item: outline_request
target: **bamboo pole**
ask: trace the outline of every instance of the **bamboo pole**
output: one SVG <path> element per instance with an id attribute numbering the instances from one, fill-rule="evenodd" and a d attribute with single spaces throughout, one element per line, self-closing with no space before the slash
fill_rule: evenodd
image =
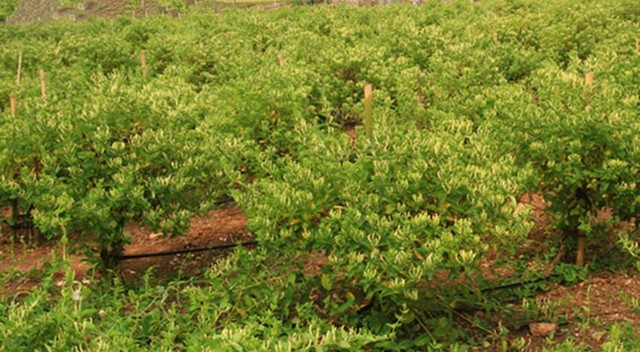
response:
<path id="1" fill-rule="evenodd" d="M 14 224 L 17 224 L 19 216 L 19 211 L 18 200 L 16 199 L 12 199 L 11 201 L 12 217 Z M 10 97 L 10 108 L 12 116 L 15 118 L 17 114 L 17 100 L 16 96 L 12 95 Z M 15 128 L 14 130 L 14 138 L 15 136 Z"/>
<path id="2" fill-rule="evenodd" d="M 21 78 L 22 64 L 22 53 L 19 53 L 18 64 L 17 69 L 16 82 L 16 86 L 19 87 L 20 85 Z"/>
<path id="3" fill-rule="evenodd" d="M 148 15 L 146 4 L 146 1 L 145 0 L 141 0 L 141 8 L 143 11 L 146 18 Z"/>
<path id="4" fill-rule="evenodd" d="M 14 95 L 10 96 L 10 108 L 12 116 L 15 117 L 17 114 L 17 99 Z"/>
<path id="5" fill-rule="evenodd" d="M 44 69 L 41 68 L 40 71 L 40 80 L 41 92 L 41 96 L 43 100 L 46 100 L 47 95 L 46 92 L 46 75 Z"/>
<path id="6" fill-rule="evenodd" d="M 587 85 L 589 87 L 593 85 L 594 75 L 593 77 L 593 72 L 587 72 L 585 76 L 585 81 Z"/>
<path id="7" fill-rule="evenodd" d="M 143 77 L 145 77 L 146 79 L 147 73 L 147 67 L 145 55 L 144 50 L 140 50 L 140 58 L 142 71 Z"/>
<path id="8" fill-rule="evenodd" d="M 591 96 L 591 94 L 593 86 L 594 77 L 593 72 L 587 72 L 585 76 L 585 83 L 586 87 L 585 92 L 585 97 L 586 111 L 590 110 Z"/>
<path id="9" fill-rule="evenodd" d="M 365 130 L 367 137 L 370 141 L 373 137 L 373 92 L 371 83 L 364 86 L 364 120 Z"/>

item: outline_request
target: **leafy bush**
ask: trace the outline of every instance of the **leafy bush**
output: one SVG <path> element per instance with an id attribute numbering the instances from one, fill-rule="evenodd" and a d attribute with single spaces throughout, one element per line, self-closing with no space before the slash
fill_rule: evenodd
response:
<path id="1" fill-rule="evenodd" d="M 3 0 L 0 4 L 0 22 L 4 21 L 5 19 L 11 15 L 14 11 L 19 2 L 19 0 Z"/>
<path id="2" fill-rule="evenodd" d="M 521 163 L 531 163 L 538 172 L 539 182 L 532 185 L 532 192 L 541 192 L 550 203 L 549 211 L 554 215 L 556 227 L 567 234 L 574 236 L 582 235 L 591 236 L 599 213 L 605 208 L 611 209 L 614 217 L 613 222 L 630 221 L 637 217 L 640 194 L 636 187 L 640 163 L 638 108 L 638 97 L 614 82 L 598 75 L 596 70 L 594 85 L 585 82 L 585 74 L 563 72 L 553 65 L 532 73 L 529 84 L 536 93 L 535 103 L 525 89 L 513 87 L 502 90 L 499 113 L 504 119 L 496 120 L 508 127 L 507 144 L 517 150 Z M 496 127 L 502 133 L 506 132 L 504 128 Z"/>
<path id="3" fill-rule="evenodd" d="M 254 258 L 262 257 L 249 263 L 243 260 L 243 255 L 235 255 L 221 262 L 216 269 L 210 271 L 204 285 L 199 287 L 186 282 L 173 282 L 166 285 L 153 285 L 149 275 L 138 288 L 129 288 L 119 281 L 98 283 L 92 280 L 74 281 L 73 273 L 67 266 L 66 283 L 59 288 L 53 281 L 53 270 L 45 276 L 42 288 L 30 293 L 24 300 L 0 300 L 0 348 L 13 351 L 54 350 L 160 350 L 213 351 L 231 348 L 254 350 L 279 350 L 358 349 L 393 340 L 393 333 L 375 334 L 365 329 L 332 326 L 316 314 L 310 305 L 300 305 L 293 312 L 288 308 L 300 287 L 291 283 L 287 275 L 273 276 L 267 256 L 254 253 Z M 244 275 L 251 270 L 253 275 Z"/>
<path id="4" fill-rule="evenodd" d="M 200 124 L 202 116 L 193 113 L 189 89 L 174 82 L 172 94 L 164 94 L 153 85 L 144 87 L 127 85 L 123 75 L 95 80 L 93 97 L 87 107 L 69 106 L 65 103 L 43 105 L 38 103 L 22 112 L 18 119 L 4 114 L 2 150 L 11 150 L 2 161 L 3 169 L 11 172 L 3 175 L 0 195 L 5 204 L 16 198 L 20 207 L 32 215 L 36 226 L 51 237 L 70 231 L 96 235 L 98 250 L 106 264 L 121 251 L 126 241 L 124 226 L 131 221 L 140 221 L 166 233 L 177 234 L 187 229 L 191 212 L 212 207 L 216 198 L 224 193 L 226 187 L 237 180 L 234 169 L 243 144 Z"/>
<path id="5" fill-rule="evenodd" d="M 4 305 L 5 326 L 25 326 L 19 320 L 33 309 L 33 330 L 3 329 L 5 342 L 43 349 L 101 348 L 132 349 L 232 345 L 249 349 L 302 348 L 455 349 L 464 337 L 447 316 L 462 301 L 485 299 L 478 289 L 487 268 L 506 263 L 505 273 L 522 274 L 529 263 L 510 255 L 529 230 L 526 207 L 517 203 L 525 192 L 540 192 L 550 201 L 557 228 L 568 233 L 596 234 L 593 218 L 602 207 L 613 209 L 614 221 L 637 220 L 639 54 L 636 49 L 635 0 L 621 0 L 608 7 L 592 1 L 489 0 L 478 3 L 432 1 L 425 5 L 361 8 L 319 6 L 263 12 L 190 13 L 184 21 L 163 17 L 136 20 L 129 18 L 0 27 L 0 40 L 7 45 L 0 55 L 0 206 L 16 204 L 48 238 L 79 232 L 84 245 L 96 247 L 106 265 L 128 240 L 123 225 L 134 220 L 176 236 L 187 227 L 190 214 L 210 208 L 215 198 L 230 191 L 249 217 L 249 226 L 261 242 L 259 250 L 237 253 L 211 273 L 206 288 L 173 291 L 185 300 L 164 300 L 165 288 L 145 288 L 139 296 L 118 286 L 107 293 L 118 299 L 93 302 L 127 314 L 126 305 L 139 300 L 153 307 L 119 318 L 97 319 L 94 311 L 71 316 L 70 292 L 63 292 L 58 306 L 38 296 L 12 316 Z M 364 84 L 374 85 L 374 138 L 364 139 L 360 130 Z M 636 233 L 622 235 L 622 246 L 637 255 Z M 47 99 L 40 98 L 39 69 L 47 72 Z M 23 57 L 22 85 L 14 86 L 18 56 Z M 9 95 L 18 97 L 18 117 L 10 116 Z M 313 271 L 308 268 L 313 254 L 324 260 Z M 142 75 L 140 51 L 146 53 L 147 75 Z M 587 71 L 595 74 L 593 85 L 584 84 Z M 249 186 L 241 182 L 250 176 L 257 180 Z M 154 307 L 155 299 L 168 304 Z"/>
<path id="6" fill-rule="evenodd" d="M 507 252 L 528 233 L 526 208 L 517 206 L 515 199 L 519 187 L 529 175 L 526 169 L 515 169 L 512 157 L 493 158 L 481 135 L 475 136 L 459 125 L 461 132 L 437 133 L 404 126 L 392 126 L 389 120 L 382 120 L 372 141 L 360 139 L 355 150 L 347 139 L 324 136 L 312 127 L 301 122 L 295 132 L 294 142 L 300 146 L 292 158 L 281 161 L 282 166 L 269 172 L 270 177 L 261 179 L 248 187 L 248 192 L 237 192 L 233 195 L 249 217 L 249 228 L 261 242 L 261 247 L 291 258 L 305 252 L 325 252 L 329 262 L 316 282 L 328 291 L 341 290 L 359 292 L 379 310 L 392 317 L 406 307 L 421 311 L 433 305 L 429 303 L 439 292 L 431 289 L 439 275 L 445 274 L 451 279 L 464 275 L 477 274 L 477 262 L 490 247 Z M 475 140 L 465 145 L 464 139 L 470 136 Z M 291 267 L 305 264 L 290 262 Z"/>

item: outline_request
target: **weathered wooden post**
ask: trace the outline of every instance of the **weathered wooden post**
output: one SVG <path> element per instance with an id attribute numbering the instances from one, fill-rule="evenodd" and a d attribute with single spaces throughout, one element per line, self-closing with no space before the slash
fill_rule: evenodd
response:
<path id="1" fill-rule="evenodd" d="M 16 80 L 16 86 L 19 87 L 20 85 L 21 78 L 22 62 L 22 53 L 20 53 L 18 58 L 18 62 Z"/>
<path id="2" fill-rule="evenodd" d="M 46 100 L 47 95 L 46 92 L 46 77 L 45 70 L 41 68 L 39 72 L 40 72 L 40 82 L 41 92 L 41 96 L 43 100 Z"/>
<path id="3" fill-rule="evenodd" d="M 10 107 L 11 113 L 13 117 L 16 117 L 17 113 L 17 100 L 16 96 L 12 95 L 11 97 L 10 95 Z"/>
<path id="4" fill-rule="evenodd" d="M 373 140 L 373 92 L 371 84 L 365 84 L 364 89 L 364 118 L 365 132 L 369 140 Z"/>
<path id="5" fill-rule="evenodd" d="M 142 72 L 144 78 L 146 78 L 147 74 L 147 67 L 145 55 L 144 50 L 140 50 L 140 57 Z"/>

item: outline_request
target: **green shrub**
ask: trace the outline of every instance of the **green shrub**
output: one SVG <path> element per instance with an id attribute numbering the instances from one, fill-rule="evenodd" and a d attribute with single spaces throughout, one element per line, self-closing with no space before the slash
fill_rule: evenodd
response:
<path id="1" fill-rule="evenodd" d="M 511 157 L 494 158 L 482 135 L 475 135 L 461 126 L 462 132 L 435 132 L 394 125 L 382 117 L 371 143 L 360 137 L 354 150 L 347 139 L 322 135 L 313 127 L 302 123 L 295 129 L 294 140 L 300 149 L 293 148 L 292 157 L 281 161 L 281 167 L 270 169 L 269 176 L 250 185 L 247 192 L 236 192 L 234 196 L 249 218 L 248 227 L 274 256 L 296 258 L 301 253 L 314 251 L 327 254 L 329 262 L 317 282 L 327 291 L 344 290 L 364 295 L 377 309 L 392 318 L 406 307 L 420 311 L 428 310 L 439 293 L 430 289 L 443 273 L 452 279 L 469 274 L 477 274 L 477 263 L 488 248 L 492 248 L 508 253 L 528 232 L 526 207 L 518 207 L 515 196 L 529 174 L 526 169 L 517 169 Z M 285 265 L 300 266 L 305 263 L 291 263 Z M 473 142 L 465 143 L 465 138 L 472 138 Z"/>
<path id="2" fill-rule="evenodd" d="M 0 4 L 0 22 L 4 21 L 7 17 L 11 16 L 19 2 L 19 0 L 3 0 Z"/>

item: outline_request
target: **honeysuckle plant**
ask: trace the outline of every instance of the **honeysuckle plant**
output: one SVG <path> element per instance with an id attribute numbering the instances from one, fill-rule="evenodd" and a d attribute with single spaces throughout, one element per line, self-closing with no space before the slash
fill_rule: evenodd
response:
<path id="1" fill-rule="evenodd" d="M 140 221 L 168 234 L 179 234 L 187 229 L 192 213 L 213 207 L 216 198 L 224 193 L 227 187 L 238 180 L 236 160 L 243 145 L 206 125 L 199 126 L 202 116 L 193 113 L 188 98 L 179 96 L 180 87 L 174 82 L 175 93 L 168 95 L 157 94 L 153 87 L 131 87 L 123 84 L 125 77 L 118 76 L 96 82 L 95 95 L 87 105 L 78 107 L 54 102 L 40 103 L 21 112 L 18 122 L 14 116 L 3 115 L 8 122 L 1 131 L 5 134 L 3 168 L 6 172 L 2 184 L 3 202 L 18 199 L 20 208 L 28 210 L 37 228 L 51 238 L 68 229 L 95 236 L 95 244 L 101 263 L 112 268 L 116 256 L 121 253 L 128 238 L 123 228 L 130 222 Z"/>
<path id="2" fill-rule="evenodd" d="M 533 165 L 540 180 L 531 186 L 531 192 L 541 192 L 550 204 L 548 210 L 554 215 L 556 228 L 573 238 L 579 240 L 577 262 L 584 265 L 584 237 L 590 237 L 594 232 L 595 219 L 604 208 L 612 210 L 613 222 L 636 220 L 640 198 L 636 183 L 640 174 L 640 150 L 638 110 L 638 97 L 614 81 L 598 75 L 598 71 L 593 72 L 565 71 L 551 65 L 535 72 L 530 79 L 530 90 L 522 87 L 512 87 L 499 92 L 501 100 L 496 110 L 498 119 L 493 120 L 509 127 L 510 135 L 502 134 L 501 139 L 511 148 L 517 150 L 521 163 Z M 535 100 L 530 94 L 535 89 Z M 498 131 L 505 132 L 504 128 L 497 127 Z"/>
<path id="3" fill-rule="evenodd" d="M 527 208 L 518 206 L 515 198 L 524 180 L 530 175 L 526 168 L 516 168 L 512 157 L 491 158 L 491 150 L 480 137 L 469 145 L 464 143 L 464 134 L 426 131 L 404 126 L 393 126 L 387 121 L 380 121 L 375 130 L 374 139 L 370 141 L 361 140 L 354 151 L 346 138 L 323 136 L 312 127 L 303 124 L 296 129 L 297 140 L 306 146 L 306 150 L 294 160 L 285 162 L 277 175 L 260 180 L 248 187 L 248 192 L 235 194 L 236 200 L 249 217 L 249 226 L 264 247 L 275 252 L 319 251 L 327 254 L 331 268 L 323 273 L 322 284 L 329 291 L 336 285 L 352 285 L 385 312 L 397 312 L 403 304 L 415 305 L 431 295 L 427 288 L 439 273 L 446 272 L 452 279 L 464 272 L 472 272 L 485 251 L 492 246 L 504 249 L 523 239 L 529 229 Z M 350 162 L 349 153 L 356 153 Z"/>
<path id="4" fill-rule="evenodd" d="M 233 184 L 234 194 L 261 246 L 236 253 L 209 272 L 207 289 L 180 293 L 180 300 L 166 306 L 167 291 L 155 286 L 150 297 L 116 287 L 112 294 L 129 302 L 158 302 L 158 309 L 128 315 L 128 303 L 99 306 L 104 314 L 94 314 L 89 292 L 83 294 L 81 313 L 63 321 L 65 329 L 49 329 L 51 323 L 62 327 L 59 314 L 75 304 L 68 293 L 56 308 L 40 296 L 32 298 L 41 305 L 0 306 L 13 329 L 1 329 L 3 342 L 35 349 L 191 349 L 235 347 L 260 350 L 317 348 L 372 349 L 447 349 L 437 342 L 455 340 L 459 336 L 435 309 L 452 309 L 468 284 L 478 295 L 484 272 L 503 264 L 520 269 L 526 264 L 510 255 L 529 230 L 528 209 L 517 201 L 525 192 L 543 193 L 560 232 L 597 241 L 594 216 L 603 206 L 613 210 L 612 222 L 637 220 L 639 50 L 637 46 L 638 0 L 620 0 L 610 4 L 572 0 L 481 1 L 431 2 L 424 6 L 372 7 L 317 7 L 211 14 L 194 10 L 181 20 L 166 17 L 99 19 L 18 26 L 0 24 L 0 207 L 15 205 L 49 238 L 79 238 L 108 267 L 128 240 L 123 225 L 134 220 L 176 236 L 187 227 L 190 214 L 207 208 Z M 341 131 L 362 122 L 364 84 L 373 85 L 373 136 L 366 136 L 361 129 Z M 628 231 L 619 237 L 622 247 L 638 256 L 637 233 Z M 108 332 L 88 342 L 85 328 L 95 323 Z M 47 100 L 41 98 L 39 69 L 46 70 Z M 43 325 L 25 324 L 24 313 L 45 319 Z M 15 95 L 19 111 L 12 117 L 8 99 Z M 21 86 L 16 85 L 18 57 L 22 57 Z M 111 312 L 117 312 L 124 324 L 113 324 Z M 140 9 L 140 1 L 130 2 L 127 11 Z M 138 328 L 123 335 L 120 326 Z M 142 68 L 140 52 L 145 52 L 146 68 Z"/>
<path id="5" fill-rule="evenodd" d="M 19 2 L 18 0 L 6 0 L 8 1 L 3 1 L 0 5 L 0 22 L 4 22 L 6 18 L 12 15 L 15 9 Z"/>

